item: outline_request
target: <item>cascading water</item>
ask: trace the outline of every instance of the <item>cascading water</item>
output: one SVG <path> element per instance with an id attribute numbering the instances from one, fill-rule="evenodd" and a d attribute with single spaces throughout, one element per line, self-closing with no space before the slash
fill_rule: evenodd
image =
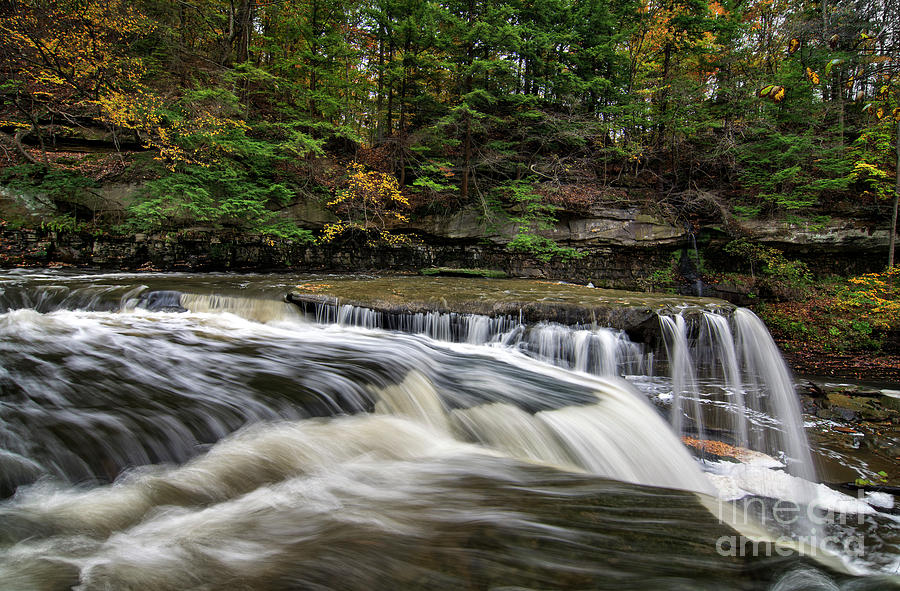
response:
<path id="1" fill-rule="evenodd" d="M 840 574 L 790 555 L 723 556 L 716 543 L 735 532 L 707 509 L 715 487 L 654 407 L 619 375 L 646 373 L 649 355 L 620 332 L 592 326 L 524 325 L 519 319 L 422 313 L 403 320 L 345 306 L 319 324 L 277 299 L 292 279 L 273 276 L 84 276 L 12 272 L 0 276 L 0 490 L 8 499 L 0 504 L 0 589 L 485 589 L 492 588 L 593 589 L 782 589 L 801 570 L 819 585 L 844 584 Z M 772 392 L 771 378 L 760 377 L 774 350 L 749 343 L 760 338 L 758 319 L 737 314 L 733 330 L 712 317 L 698 340 L 684 330 L 684 356 L 700 360 L 695 382 L 702 391 L 715 372 L 730 401 L 745 393 L 748 413 L 783 412 L 753 401 L 752 391 Z M 884 589 L 889 579 L 850 579 L 854 589 Z M 874 551 L 866 560 L 886 569 L 897 553 Z M 883 520 L 869 514 L 867 527 L 892 542 Z M 705 358 L 697 341 L 720 343 L 721 352 Z M 706 425 L 742 438 L 737 420 L 723 427 L 707 420 Z M 798 458 L 791 441 L 774 439 L 788 457 Z M 746 437 L 751 444 L 761 427 L 750 421 Z"/>
<path id="2" fill-rule="evenodd" d="M 763 322 L 751 312 L 747 310 L 737 310 L 735 314 L 735 323 L 738 343 L 742 352 L 745 370 L 750 386 L 750 392 L 759 393 L 766 392 L 769 396 L 757 395 L 756 397 L 764 411 L 768 409 L 771 414 L 779 418 L 784 428 L 777 431 L 781 441 L 776 444 L 778 449 L 784 450 L 788 457 L 788 468 L 796 475 L 811 481 L 815 475 L 807 439 L 802 429 L 792 428 L 797 425 L 802 425 L 801 411 L 790 374 L 773 340 Z"/>
<path id="3" fill-rule="evenodd" d="M 673 317 L 667 316 L 660 316 L 659 320 L 662 327 L 672 383 L 672 423 L 674 431 L 679 434 L 685 432 L 683 421 L 685 415 L 683 405 L 688 401 L 692 411 L 689 416 L 693 421 L 695 434 L 701 439 L 705 439 L 704 420 L 697 397 L 694 395 L 696 391 L 696 379 L 694 375 L 694 368 L 690 354 L 687 336 L 687 325 L 682 315 Z"/>
<path id="4" fill-rule="evenodd" d="M 699 326 L 690 326 L 683 315 L 659 315 L 672 394 L 671 422 L 674 432 L 706 440 L 710 433 L 741 447 L 785 457 L 790 473 L 809 481 L 814 480 L 815 475 L 790 374 L 763 323 L 747 309 L 735 310 L 732 318 L 709 312 L 701 313 Z M 385 328 L 428 336 L 437 340 L 514 347 L 532 357 L 559 366 L 601 376 L 639 375 L 647 372 L 650 361 L 640 345 L 631 342 L 623 332 L 599 327 L 572 327 L 551 323 L 524 325 L 510 317 L 492 318 L 478 315 L 431 312 L 389 316 L 374 310 L 350 305 L 336 306 L 324 302 L 318 306 L 315 315 L 316 321 L 370 329 Z M 697 372 L 703 372 L 703 382 L 716 382 L 712 388 L 701 387 Z M 726 407 L 713 409 L 708 403 L 722 403 Z M 337 318 L 331 319 L 328 311 L 337 309 Z"/>
<path id="5" fill-rule="evenodd" d="M 720 315 L 705 312 L 693 343 L 689 342 L 689 328 L 682 316 L 661 316 L 660 321 L 665 340 L 673 394 L 671 422 L 676 433 L 694 434 L 705 440 L 707 431 L 714 431 L 718 437 L 730 439 L 732 443 L 774 456 L 782 455 L 790 473 L 808 481 L 815 480 L 815 472 L 803 426 L 799 404 L 790 374 L 775 344 L 761 320 L 747 309 L 737 309 L 731 321 Z M 766 422 L 758 421 L 757 417 L 766 417 Z M 694 427 L 683 424 L 686 418 Z M 704 381 L 709 387 L 700 387 Z"/>
<path id="6" fill-rule="evenodd" d="M 516 348 L 533 357 L 552 364 L 602 376 L 614 376 L 643 373 L 646 363 L 641 346 L 630 341 L 624 332 L 601 327 L 579 325 L 574 327 L 548 322 L 526 325 L 520 319 L 507 316 L 491 317 L 475 314 L 463 314 L 436 312 L 414 312 L 407 314 L 389 314 L 363 307 L 321 303 L 306 317 L 320 324 L 337 324 L 341 326 L 388 330 L 427 336 L 440 341 L 482 345 L 489 344 Z M 191 303 L 183 303 L 189 309 L 194 310 Z"/>
<path id="7" fill-rule="evenodd" d="M 733 400 L 734 412 L 728 413 L 729 423 L 726 427 L 727 432 L 733 433 L 738 446 L 749 447 L 749 428 L 747 418 L 744 384 L 741 376 L 737 350 L 728 319 L 721 315 L 704 314 L 698 349 L 698 365 L 709 367 L 712 372 L 718 370 L 725 387 L 725 393 Z M 763 445 L 758 440 L 754 442 L 754 449 Z"/>

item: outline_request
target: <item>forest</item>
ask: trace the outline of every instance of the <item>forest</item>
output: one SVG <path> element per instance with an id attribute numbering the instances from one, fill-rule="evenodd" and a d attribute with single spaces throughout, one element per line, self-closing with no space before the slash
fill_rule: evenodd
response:
<path id="1" fill-rule="evenodd" d="M 552 256 L 572 254 L 536 232 L 561 211 L 576 213 L 606 203 L 637 202 L 681 222 L 778 217 L 816 223 L 834 213 L 889 223 L 897 175 L 897 128 L 900 118 L 900 7 L 897 0 L 489 0 L 2 0 L 0 6 L 0 160 L 5 223 L 39 223 L 60 230 L 131 232 L 175 231 L 198 226 L 297 240 L 332 240 L 351 230 L 381 241 L 404 241 L 403 224 L 412 217 L 471 206 L 518 227 L 512 247 Z M 287 213 L 292 205 L 311 199 L 333 211 L 336 221 L 313 233 Z M 110 181 L 140 183 L 141 193 L 124 205 L 112 203 L 93 189 Z M 11 207 L 12 195 L 27 202 L 27 216 Z"/>

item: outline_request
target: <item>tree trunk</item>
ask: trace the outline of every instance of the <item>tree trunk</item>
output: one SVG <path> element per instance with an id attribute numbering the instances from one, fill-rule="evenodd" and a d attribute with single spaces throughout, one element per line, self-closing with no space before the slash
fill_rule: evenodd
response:
<path id="1" fill-rule="evenodd" d="M 0 132 L 0 136 L 11 139 L 17 150 L 27 161 L 33 164 L 37 164 L 37 160 L 29 153 L 25 149 L 21 139 L 25 132 L 24 128 L 20 128 L 15 134 L 14 137 L 9 138 L 7 134 L 1 131 Z"/>
<path id="2" fill-rule="evenodd" d="M 460 191 L 463 202 L 467 201 L 469 194 L 469 178 L 471 174 L 472 142 L 471 117 L 468 111 L 469 106 L 467 103 L 467 112 L 465 116 L 464 158 Z M 466 97 L 472 92 L 473 86 L 473 79 L 471 68 L 474 61 L 474 44 L 471 40 L 467 42 L 466 51 L 466 73 L 464 81 L 463 93 Z M 473 26 L 475 2 L 474 0 L 469 0 L 468 7 L 467 21 L 470 27 Z"/>
<path id="3" fill-rule="evenodd" d="M 318 115 L 317 106 L 315 97 L 318 87 L 318 80 L 317 75 L 319 66 L 318 59 L 318 40 L 317 40 L 319 24 L 318 23 L 318 2 L 314 1 L 312 4 L 312 8 L 310 20 L 311 28 L 310 52 L 312 57 L 311 64 L 309 86 L 310 92 L 308 104 L 309 114 L 315 119 Z"/>
<path id="4" fill-rule="evenodd" d="M 249 61 L 249 52 L 252 33 L 252 26 L 254 6 L 254 0 L 245 0 L 241 3 L 239 17 L 240 34 L 238 40 L 238 45 L 237 58 L 239 62 L 244 62 Z"/>
<path id="5" fill-rule="evenodd" d="M 392 73 L 387 80 L 388 95 L 387 98 L 387 109 L 385 121 L 386 137 L 390 137 L 393 132 L 392 122 L 393 114 L 394 88 L 394 79 L 391 65 L 393 61 L 394 51 L 394 46 L 393 39 L 390 38 L 387 56 L 388 71 Z"/>
<path id="6" fill-rule="evenodd" d="M 405 35 L 402 60 L 402 75 L 399 102 L 398 140 L 399 146 L 399 184 L 402 189 L 406 183 L 406 167 L 405 156 L 406 142 L 408 78 L 410 74 L 411 32 L 411 27 L 407 24 Z"/>
<path id="7" fill-rule="evenodd" d="M 667 87 L 673 47 L 671 43 L 666 43 L 664 50 L 663 70 L 661 80 L 661 89 L 659 97 L 659 120 L 655 145 L 659 150 L 665 145 L 665 136 L 667 132 L 666 120 L 668 104 L 668 89 Z"/>
<path id="8" fill-rule="evenodd" d="M 892 219 L 889 244 L 888 268 L 894 267 L 894 257 L 897 231 L 898 211 L 898 201 L 900 201 L 900 120 L 897 124 L 896 153 L 897 166 L 895 172 L 895 192 L 892 213 Z"/>
<path id="9" fill-rule="evenodd" d="M 464 202 L 468 199 L 469 191 L 469 182 L 471 155 L 471 127 L 468 114 L 466 115 L 464 149 L 464 161 L 462 174 L 461 195 L 462 202 Z"/>
<path id="10" fill-rule="evenodd" d="M 384 39 L 382 29 L 379 28 L 378 50 L 377 63 L 377 81 L 375 127 L 375 136 L 374 140 L 380 141 L 384 136 L 384 124 L 382 119 L 384 98 Z"/>

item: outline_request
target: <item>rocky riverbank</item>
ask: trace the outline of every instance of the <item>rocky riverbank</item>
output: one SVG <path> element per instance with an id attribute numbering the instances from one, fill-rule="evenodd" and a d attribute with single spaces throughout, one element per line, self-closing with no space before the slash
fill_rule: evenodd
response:
<path id="1" fill-rule="evenodd" d="M 314 272 L 414 272 L 427 267 L 486 268 L 498 269 L 513 277 L 554 279 L 626 289 L 649 285 L 652 274 L 656 271 L 671 266 L 672 258 L 680 251 L 678 245 L 632 244 L 616 246 L 586 246 L 582 258 L 541 262 L 526 254 L 510 252 L 502 245 L 470 238 L 437 238 L 406 245 L 371 245 L 364 242 L 349 241 L 338 244 L 305 244 L 250 235 L 231 235 L 201 231 L 173 234 L 116 236 L 66 233 L 50 231 L 0 229 L 0 267 L 63 265 L 109 269 L 175 271 L 271 271 Z"/>
<path id="2" fill-rule="evenodd" d="M 895 383 L 900 387 L 900 355 L 895 354 L 863 353 L 837 353 L 812 350 L 796 351 L 784 351 L 783 343 L 778 343 L 787 362 L 794 372 L 800 375 L 815 376 L 825 379 L 846 379 Z"/>
<path id="3" fill-rule="evenodd" d="M 808 381 L 799 388 L 807 427 L 807 433 L 814 447 L 819 450 L 819 471 L 827 481 L 870 490 L 900 486 L 900 473 L 897 468 L 900 463 L 900 390 L 866 385 L 842 383 L 838 380 L 832 382 L 819 379 Z"/>

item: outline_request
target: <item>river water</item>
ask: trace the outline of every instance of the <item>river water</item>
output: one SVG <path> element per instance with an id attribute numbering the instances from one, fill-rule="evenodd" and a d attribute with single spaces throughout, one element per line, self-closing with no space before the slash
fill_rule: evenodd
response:
<path id="1" fill-rule="evenodd" d="M 696 349 L 686 370 L 618 334 L 598 327 L 525 326 L 476 318 L 466 320 L 478 338 L 452 339 L 348 324 L 359 311 L 344 310 L 344 324 L 304 316 L 282 296 L 309 277 L 282 275 L 89 274 L 19 270 L 0 272 L 0 497 L 0 589 L 361 589 L 899 589 L 900 539 L 896 518 L 876 508 L 887 499 L 853 499 L 817 487 L 802 468 L 789 410 L 750 404 L 750 388 L 724 365 L 705 376 Z M 679 440 L 681 424 L 747 445 L 758 439 L 765 452 L 742 464 L 696 459 Z M 681 392 L 689 381 L 730 394 L 723 402 Z M 697 418 L 719 405 L 749 421 L 703 422 Z M 740 342 L 722 349 L 725 359 L 765 355 Z M 724 319 L 711 319 L 704 338 L 721 340 Z M 764 340 L 736 319 L 732 320 L 741 339 Z M 800 518 L 786 520 L 777 503 L 791 503 Z M 705 404 L 697 416 L 688 411 L 698 398 Z"/>

